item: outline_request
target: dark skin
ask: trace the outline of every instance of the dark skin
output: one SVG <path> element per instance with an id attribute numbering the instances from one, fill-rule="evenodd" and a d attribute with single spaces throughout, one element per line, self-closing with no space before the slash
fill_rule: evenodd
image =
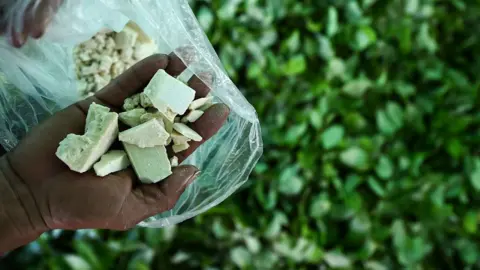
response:
<path id="1" fill-rule="evenodd" d="M 174 169 L 171 176 L 157 184 L 140 184 L 131 168 L 102 178 L 97 176 L 91 171 L 81 174 L 72 171 L 56 157 L 55 153 L 59 143 L 68 133 L 83 134 L 86 116 L 90 104 L 94 102 L 109 107 L 115 111 L 120 111 L 125 98 L 142 91 L 157 70 L 164 69 L 173 76 L 179 75 L 187 66 L 174 54 L 169 55 L 154 55 L 140 62 L 121 75 L 94 96 L 76 103 L 57 113 L 32 130 L 14 149 L 0 158 L 0 236 L 0 253 L 11 250 L 35 240 L 42 233 L 52 229 L 65 229 L 70 230 L 90 228 L 121 230 L 128 230 L 146 218 L 173 208 L 182 193 L 198 176 L 200 170 L 192 166 L 180 166 Z M 230 111 L 226 105 L 216 104 L 191 126 L 205 139 L 201 142 L 192 143 L 190 149 L 177 154 L 181 162 L 205 141 L 212 137 L 222 126 L 226 120 Z M 202 79 L 195 76 L 188 83 L 196 92 L 196 98 L 207 95 L 210 89 L 205 83 L 212 79 L 208 72 L 199 75 Z M 177 54 L 183 54 L 181 49 Z"/>
<path id="2" fill-rule="evenodd" d="M 12 12 L 12 7 L 19 7 L 14 4 L 18 0 L 4 0 L 0 2 L 0 35 L 6 34 L 7 37 L 11 45 L 18 48 L 25 44 L 29 37 L 37 39 L 43 36 L 49 24 L 53 18 L 56 12 L 63 2 L 63 0 L 41 0 L 31 1 L 24 10 L 15 10 Z M 11 24 L 13 20 L 17 23 L 15 25 Z M 7 18 L 7 13 L 11 16 Z"/>

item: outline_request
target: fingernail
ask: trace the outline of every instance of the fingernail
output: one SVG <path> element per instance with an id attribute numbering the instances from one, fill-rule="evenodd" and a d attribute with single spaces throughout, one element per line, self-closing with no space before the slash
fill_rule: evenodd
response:
<path id="1" fill-rule="evenodd" d="M 173 54 L 180 58 L 184 61 L 187 66 L 198 61 L 198 54 L 197 54 L 194 46 L 186 45 L 188 46 L 181 47 L 174 50 Z"/>
<path id="2" fill-rule="evenodd" d="M 26 38 L 23 33 L 12 33 L 11 36 L 11 40 L 10 38 L 11 43 L 14 47 L 19 48 L 23 46 L 25 42 Z"/>
<path id="3" fill-rule="evenodd" d="M 177 192 L 183 193 L 186 189 L 187 188 L 191 185 L 196 178 L 200 175 L 201 171 L 196 169 L 197 168 L 193 167 L 196 171 L 189 176 L 183 184 L 176 192 L 179 193 Z M 180 173 L 183 173 L 190 170 L 188 169 L 184 169 L 186 170 Z"/>
<path id="4" fill-rule="evenodd" d="M 215 78 L 215 77 L 212 73 L 206 72 L 202 72 L 198 74 L 198 76 L 201 80 L 207 84 L 213 85 Z"/>
<path id="5" fill-rule="evenodd" d="M 31 36 L 35 39 L 38 39 L 42 37 L 43 36 L 45 31 L 43 30 L 45 29 L 36 29 L 32 32 Z"/>
<path id="6" fill-rule="evenodd" d="M 211 112 L 210 112 L 216 119 L 220 119 L 225 116 L 226 116 L 230 113 L 230 109 L 226 104 L 221 103 L 213 105 L 209 111 L 211 110 Z"/>

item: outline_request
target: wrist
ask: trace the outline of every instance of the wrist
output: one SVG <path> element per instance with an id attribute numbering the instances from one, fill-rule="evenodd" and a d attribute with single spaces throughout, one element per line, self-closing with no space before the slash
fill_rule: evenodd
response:
<path id="1" fill-rule="evenodd" d="M 39 237 L 42 233 L 46 231 L 46 227 L 30 188 L 17 175 L 10 165 L 6 154 L 0 158 L 0 248 L 0 252 L 9 251 L 33 241 Z"/>

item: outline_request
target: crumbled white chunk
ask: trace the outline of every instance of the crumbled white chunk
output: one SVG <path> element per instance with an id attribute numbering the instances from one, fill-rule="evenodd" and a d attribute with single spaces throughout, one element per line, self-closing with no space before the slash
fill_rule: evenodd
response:
<path id="1" fill-rule="evenodd" d="M 97 176 L 103 177 L 110 174 L 126 169 L 130 164 L 128 157 L 125 151 L 121 150 L 111 150 L 102 156 L 99 162 L 95 163 L 93 167 Z"/>
<path id="2" fill-rule="evenodd" d="M 151 42 L 147 43 L 138 43 L 135 45 L 133 57 L 134 55 L 135 59 L 143 59 L 147 57 L 156 53 L 157 51 L 157 47 L 154 42 Z"/>
<path id="3" fill-rule="evenodd" d="M 182 122 L 194 122 L 198 120 L 204 113 L 203 111 L 197 110 L 191 110 L 186 116 L 182 118 Z"/>
<path id="4" fill-rule="evenodd" d="M 186 142 L 185 143 L 177 145 L 173 145 L 172 148 L 172 150 L 176 153 L 177 153 L 187 150 L 189 148 L 189 144 Z"/>
<path id="5" fill-rule="evenodd" d="M 143 108 L 153 107 L 153 105 L 151 101 L 148 97 L 143 91 L 141 94 L 140 92 L 140 103 Z"/>
<path id="6" fill-rule="evenodd" d="M 120 58 L 125 61 L 131 61 L 132 59 L 133 53 L 133 49 L 131 48 L 127 48 L 123 49 L 120 55 Z"/>
<path id="7" fill-rule="evenodd" d="M 61 141 L 56 152 L 57 157 L 65 163 L 71 170 L 82 173 L 90 169 L 97 160 L 104 154 L 105 154 L 116 138 L 118 133 L 118 113 L 110 112 L 109 108 L 93 103 L 91 103 L 86 120 L 85 134 L 83 135 L 69 134 L 65 139 Z"/>
<path id="8" fill-rule="evenodd" d="M 126 143 L 135 145 L 141 148 L 152 147 L 154 146 L 165 145 L 169 137 L 169 135 L 166 131 L 162 124 L 161 125 L 157 119 L 153 119 L 151 120 L 122 132 L 120 132 L 119 136 L 119 140 Z"/>
<path id="9" fill-rule="evenodd" d="M 178 157 L 174 156 L 170 159 L 171 167 L 176 167 L 180 164 L 179 163 Z"/>
<path id="10" fill-rule="evenodd" d="M 117 33 L 117 34 L 115 38 L 116 48 L 119 49 L 123 49 L 132 48 L 135 44 L 138 37 L 138 33 L 134 30 L 127 26 L 121 32 Z"/>
<path id="11" fill-rule="evenodd" d="M 211 97 L 203 97 L 205 98 L 200 98 L 196 100 L 195 100 L 190 104 L 189 109 L 192 110 L 196 110 L 201 107 L 207 104 L 211 104 L 213 100 L 213 98 Z"/>
<path id="12" fill-rule="evenodd" d="M 100 58 L 100 63 L 98 71 L 100 72 L 105 71 L 103 72 L 109 71 L 113 63 L 113 59 L 110 56 L 106 55 L 102 55 Z"/>
<path id="13" fill-rule="evenodd" d="M 132 96 L 126 99 L 125 99 L 123 107 L 126 111 L 134 109 L 138 107 L 139 107 L 140 101 L 140 95 L 138 94 L 136 94 Z"/>
<path id="14" fill-rule="evenodd" d="M 93 74 L 97 72 L 99 68 L 98 63 L 93 63 L 89 66 L 84 66 L 81 70 L 81 74 L 84 75 L 88 75 Z"/>
<path id="15" fill-rule="evenodd" d="M 122 74 L 125 70 L 125 66 L 123 62 L 118 61 L 114 63 L 111 68 L 112 75 L 113 77 L 117 77 Z"/>
<path id="16" fill-rule="evenodd" d="M 163 146 L 158 146 L 145 148 L 141 148 L 137 146 L 126 143 L 123 143 L 125 149 L 131 162 L 137 176 L 142 183 L 148 183 L 146 184 L 156 183 L 166 178 L 172 174 L 170 161 L 167 154 L 166 148 Z"/>
<path id="17" fill-rule="evenodd" d="M 174 130 L 171 134 L 171 136 L 172 140 L 175 145 L 180 145 L 185 143 L 191 141 L 191 139 L 187 137 L 182 135 L 175 131 Z"/>
<path id="18" fill-rule="evenodd" d="M 170 108 L 175 114 L 184 114 L 193 100 L 195 95 L 195 91 L 180 81 L 169 75 L 165 70 L 160 69 L 153 77 L 143 92 L 149 97 L 153 104 L 160 112 L 164 112 L 166 108 Z M 175 94 L 171 95 L 173 91 Z"/>
<path id="19" fill-rule="evenodd" d="M 143 123 L 142 119 L 141 117 L 146 114 L 146 113 L 145 109 L 141 108 L 136 108 L 138 109 L 127 110 L 129 111 L 119 113 L 119 120 L 123 122 L 125 124 L 131 127 L 134 127 L 139 125 Z"/>
<path id="20" fill-rule="evenodd" d="M 202 137 L 196 132 L 192 129 L 186 125 L 182 123 L 174 123 L 173 125 L 173 129 L 175 130 L 186 137 L 198 142 L 201 141 L 202 141 Z"/>

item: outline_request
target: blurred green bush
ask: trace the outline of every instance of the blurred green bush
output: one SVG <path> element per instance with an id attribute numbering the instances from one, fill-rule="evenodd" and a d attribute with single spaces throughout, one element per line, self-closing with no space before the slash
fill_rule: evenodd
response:
<path id="1" fill-rule="evenodd" d="M 480 189 L 480 82 L 477 78 L 480 68 L 480 6 L 477 1 L 449 0 L 302 0 L 204 0 L 192 2 L 200 23 L 207 32 L 229 74 L 258 111 L 263 127 L 265 154 L 245 188 L 223 204 L 196 218 L 175 227 L 162 230 L 138 229 L 123 233 L 88 230 L 75 233 L 56 231 L 43 235 L 39 241 L 10 254 L 2 263 L 12 269 L 320 269 L 322 265 L 329 269 L 480 269 L 479 199 Z"/>

